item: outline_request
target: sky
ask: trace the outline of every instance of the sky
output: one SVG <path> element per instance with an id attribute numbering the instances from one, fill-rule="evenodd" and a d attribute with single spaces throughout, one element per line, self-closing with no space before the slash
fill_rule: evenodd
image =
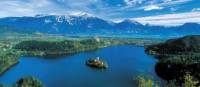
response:
<path id="1" fill-rule="evenodd" d="M 200 23 L 200 0 L 0 0 L 0 17 L 21 16 L 32 16 L 40 14 L 51 15 L 75 15 L 85 13 L 102 18 L 106 20 L 117 21 L 115 22 L 121 21 L 125 19 L 128 19 L 141 22 L 143 24 L 161 25 L 174 26 L 179 25 L 190 22 Z"/>

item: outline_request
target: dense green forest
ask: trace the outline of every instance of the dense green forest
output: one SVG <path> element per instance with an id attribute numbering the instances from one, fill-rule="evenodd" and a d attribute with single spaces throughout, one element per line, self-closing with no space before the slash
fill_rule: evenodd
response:
<path id="1" fill-rule="evenodd" d="M 1 48 L 0 55 L 0 68 L 1 66 L 0 71 L 0 75 L 3 73 L 12 66 L 18 63 L 18 58 L 19 60 L 20 53 L 13 49 L 12 50 L 12 46 L 13 44 L 9 42 L 5 41 L 3 42 L 1 42 L 0 45 L 0 50 Z"/>
<path id="2" fill-rule="evenodd" d="M 159 76 L 168 81 L 175 80 L 177 80 L 176 81 L 178 85 L 182 85 L 184 81 L 184 76 L 188 73 L 196 80 L 199 82 L 200 80 L 200 76 L 199 72 L 200 66 L 200 36 L 198 35 L 190 35 L 192 36 L 187 36 L 182 38 L 172 39 L 160 44 L 152 45 L 146 47 L 146 52 L 149 54 L 153 55 L 157 58 L 159 59 L 159 60 L 156 65 L 155 68 L 156 71 Z M 196 84 L 199 85 L 200 85 L 200 83 Z"/>
<path id="3" fill-rule="evenodd" d="M 37 40 L 23 41 L 17 44 L 16 45 L 14 48 L 22 51 L 23 55 L 28 56 L 43 56 L 47 57 L 56 56 L 60 56 L 64 55 L 71 54 L 84 51 L 93 50 L 103 47 L 110 44 L 109 42 L 103 41 L 98 41 L 94 39 L 88 39 L 84 40 L 72 40 L 56 41 L 41 41 Z"/>
<path id="4" fill-rule="evenodd" d="M 42 83 L 42 82 L 37 79 L 33 77 L 29 76 L 30 77 L 24 77 L 18 80 L 14 85 L 14 87 L 45 87 Z"/>
<path id="5" fill-rule="evenodd" d="M 36 78 L 35 78 L 31 76 L 26 76 L 28 77 L 23 77 L 17 80 L 15 83 L 7 85 L 1 84 L 0 83 L 0 87 L 45 87 L 45 85 L 43 85 L 41 81 Z"/>

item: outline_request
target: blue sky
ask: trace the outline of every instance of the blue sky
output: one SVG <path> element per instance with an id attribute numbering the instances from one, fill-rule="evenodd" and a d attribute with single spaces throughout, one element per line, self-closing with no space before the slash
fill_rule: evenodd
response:
<path id="1" fill-rule="evenodd" d="M 152 23 L 156 25 L 163 25 L 163 21 L 166 24 L 172 25 L 176 25 L 181 24 L 188 22 L 195 22 L 200 23 L 200 0 L 1 0 L 0 3 L 0 17 L 19 16 L 33 16 L 39 14 L 46 14 L 67 15 L 71 14 L 73 15 L 83 13 L 87 13 L 107 20 L 118 21 L 125 19 L 130 19 L 138 21 L 142 23 Z M 167 19 L 167 23 L 165 22 Z"/>

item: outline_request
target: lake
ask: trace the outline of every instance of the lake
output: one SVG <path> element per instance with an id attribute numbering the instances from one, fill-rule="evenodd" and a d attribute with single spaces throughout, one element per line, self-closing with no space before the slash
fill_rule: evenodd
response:
<path id="1" fill-rule="evenodd" d="M 10 69 L 1 76 L 0 77 L 0 83 L 6 84 L 10 84 L 14 83 L 20 78 L 26 76 L 33 76 L 37 78 L 42 81 L 42 83 L 48 87 L 135 87 L 135 83 L 134 79 L 135 79 L 137 75 L 143 75 L 152 76 L 156 79 L 159 79 L 156 74 L 154 70 L 155 62 L 156 64 L 156 59 L 153 58 L 144 53 L 144 49 L 145 48 L 141 47 L 130 45 L 125 45 L 121 46 L 111 46 L 100 49 L 96 51 L 84 52 L 59 58 L 53 59 L 47 59 L 35 57 L 21 57 L 20 62 L 20 63 Z M 97 57 L 99 57 L 98 56 L 104 60 L 106 60 L 109 66 L 109 68 L 105 70 L 100 70 L 92 68 L 89 67 L 85 65 L 86 60 L 90 58 Z"/>

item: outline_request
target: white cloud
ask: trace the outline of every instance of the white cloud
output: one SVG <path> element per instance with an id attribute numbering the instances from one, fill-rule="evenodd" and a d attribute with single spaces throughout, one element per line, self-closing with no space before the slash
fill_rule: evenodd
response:
<path id="1" fill-rule="evenodd" d="M 178 8 L 171 7 L 170 10 L 172 11 L 176 11 L 177 9 Z"/>
<path id="2" fill-rule="evenodd" d="M 191 1 L 193 0 L 161 0 L 161 2 L 159 2 L 156 0 L 150 0 L 148 1 L 146 0 L 146 4 L 143 6 L 137 7 L 135 8 L 140 10 L 141 9 L 145 11 L 157 10 L 161 10 L 165 8 L 171 7 L 170 9 L 171 11 L 175 11 L 178 9 L 170 6 L 172 6 L 180 4 L 183 4 Z"/>
<path id="3" fill-rule="evenodd" d="M 164 6 L 173 5 L 186 3 L 191 1 L 193 0 L 173 0 L 175 1 L 171 0 L 166 0 L 162 3 L 161 3 L 157 5 Z"/>
<path id="4" fill-rule="evenodd" d="M 142 4 L 143 1 L 146 1 L 144 0 L 124 0 L 124 1 L 128 7 L 130 7 L 134 6 L 138 4 Z"/>
<path id="5" fill-rule="evenodd" d="M 143 24 L 157 25 L 168 26 L 173 26 L 182 25 L 182 24 L 191 22 L 192 23 L 200 23 L 200 12 L 189 12 L 185 13 L 171 14 L 160 15 L 156 16 L 143 17 L 139 18 L 134 18 L 132 19 L 140 22 Z"/>
<path id="6" fill-rule="evenodd" d="M 0 0 L 0 17 L 17 16 L 33 16 L 37 14 L 52 14 L 57 15 L 75 14 L 85 12 L 105 19 L 109 19 L 124 18 L 128 18 L 136 16 L 142 16 L 139 14 L 150 15 L 144 13 L 143 10 L 148 11 L 154 10 L 158 10 L 158 11 L 165 8 L 168 8 L 168 5 L 174 5 L 184 3 L 192 0 L 124 0 L 124 1 L 126 5 L 124 7 L 124 3 L 119 2 L 118 7 L 116 7 L 109 5 L 111 3 L 109 3 L 104 0 Z M 171 10 L 177 10 L 175 5 Z"/>
<path id="7" fill-rule="evenodd" d="M 37 14 L 49 14 L 55 12 L 64 12 L 64 10 L 60 8 L 55 4 L 53 3 L 49 0 L 31 0 L 25 1 L 17 0 L 19 1 L 15 0 L 16 1 L 12 0 L 3 0 L 5 1 L 1 1 L 0 5 L 1 9 L 0 7 L 1 14 L 0 12 L 0 17 L 16 16 L 33 16 Z"/>
<path id="8" fill-rule="evenodd" d="M 165 4 L 167 2 L 171 2 L 173 0 L 164 0 Z"/>
<path id="9" fill-rule="evenodd" d="M 140 6 L 143 6 L 138 8 L 143 8 L 150 5 L 151 6 L 152 5 L 156 5 L 158 8 L 158 6 L 161 7 L 173 5 L 186 3 L 191 1 L 193 0 L 124 0 L 124 1 L 128 7 L 135 7 L 136 5 L 145 4 Z"/>
<path id="10" fill-rule="evenodd" d="M 156 5 L 148 5 L 150 6 L 146 6 L 144 7 L 144 11 L 159 10 L 163 9 L 164 8 Z"/>
<path id="11" fill-rule="evenodd" d="M 0 17 L 20 16 L 33 16 L 39 14 L 57 14 L 61 15 L 72 14 L 78 12 L 86 12 L 92 14 L 92 11 L 89 11 L 92 9 L 88 9 L 87 6 L 87 5 L 96 3 L 98 1 L 94 0 L 88 0 L 83 2 L 82 0 L 57 0 L 60 4 L 54 2 L 56 1 L 48 0 L 25 0 L 4 0 L 0 2 Z"/>
<path id="12" fill-rule="evenodd" d="M 192 10 L 193 12 L 198 11 L 200 11 L 200 8 L 193 8 Z"/>
<path id="13" fill-rule="evenodd" d="M 128 6 L 132 6 L 135 2 L 135 0 L 124 0 L 124 1 Z"/>

